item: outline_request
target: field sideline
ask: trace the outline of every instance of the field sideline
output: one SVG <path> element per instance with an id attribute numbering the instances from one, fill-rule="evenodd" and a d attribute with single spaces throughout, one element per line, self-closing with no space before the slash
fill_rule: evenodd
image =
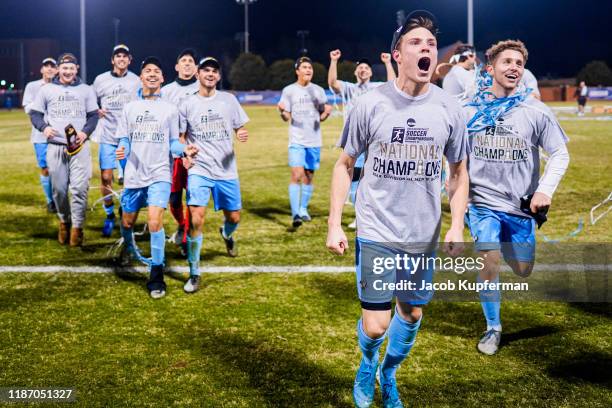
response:
<path id="1" fill-rule="evenodd" d="M 359 357 L 355 336 L 355 323 L 359 313 L 353 273 L 221 273 L 203 277 L 205 289 L 189 297 L 182 292 L 183 274 L 172 274 L 168 280 L 168 296 L 153 302 L 144 289 L 145 275 L 129 273 L 78 274 L 58 273 L 0 273 L 0 387 L 76 387 L 78 406 L 351 407 L 351 388 Z M 608 407 L 612 405 L 612 350 L 610 340 L 612 309 L 609 304 L 571 304 L 547 302 L 505 303 L 502 310 L 504 325 L 503 349 L 494 358 L 479 355 L 475 346 L 484 327 L 479 303 L 446 303 L 433 301 L 427 308 L 417 343 L 398 374 L 399 389 L 406 406 L 466 406 Z M 323 124 L 324 143 L 322 167 L 316 175 L 312 209 L 313 221 L 292 232 L 288 200 L 287 127 L 272 107 L 248 107 L 250 142 L 236 146 L 245 213 L 237 234 L 240 257 L 228 259 L 218 233 L 221 215 L 210 211 L 204 234 L 203 265 L 209 267 L 275 265 L 352 267 L 352 256 L 334 257 L 324 249 L 330 174 L 338 151 L 333 147 L 343 122 L 338 116 Z M 0 225 L 0 266 L 55 266 L 111 266 L 107 251 L 119 232 L 110 239 L 101 238 L 103 211 L 99 206 L 88 214 L 84 248 L 74 250 L 56 244 L 56 219 L 46 214 L 25 113 L 0 111 Z M 612 121 L 565 121 L 561 123 L 570 137 L 571 166 L 553 201 L 548 223 L 537 234 L 559 239 L 575 229 L 581 217 L 586 226 L 571 242 L 609 243 L 612 213 L 593 226 L 588 221 L 590 208 L 608 196 L 611 186 Z M 167 245 L 168 264 L 178 267 L 187 266 L 174 245 Z M 91 186 L 99 186 L 96 146 Z M 352 221 L 353 209 L 347 206 L 344 225 Z M 90 204 L 101 196 L 97 188 L 91 189 Z M 166 231 L 171 234 L 175 228 L 168 213 Z M 448 205 L 444 204 L 444 224 L 449 220 Z M 148 254 L 148 242 L 140 245 Z"/>

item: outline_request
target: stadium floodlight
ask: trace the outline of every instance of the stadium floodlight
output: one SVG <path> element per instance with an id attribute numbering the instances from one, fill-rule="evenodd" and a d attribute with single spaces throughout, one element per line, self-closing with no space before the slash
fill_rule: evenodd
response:
<path id="1" fill-rule="evenodd" d="M 9 86 L 10 89 L 13 89 L 15 86 L 14 82 L 13 84 L 12 82 Z"/>
<path id="2" fill-rule="evenodd" d="M 248 9 L 248 5 L 258 0 L 237 0 L 235 1 L 239 4 L 244 4 L 245 27 L 244 34 L 244 53 L 249 53 L 249 32 Z"/>
<path id="3" fill-rule="evenodd" d="M 0 82 L 0 86 L 5 86 L 6 84 L 6 80 L 1 80 Z"/>

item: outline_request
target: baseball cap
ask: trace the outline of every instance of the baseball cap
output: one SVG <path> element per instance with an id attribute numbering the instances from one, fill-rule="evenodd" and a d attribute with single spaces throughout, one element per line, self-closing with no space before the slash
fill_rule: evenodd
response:
<path id="1" fill-rule="evenodd" d="M 198 65 L 198 69 L 201 69 L 208 66 L 211 67 L 215 68 L 219 70 L 220 69 L 220 65 L 218 61 L 218 60 L 213 57 L 208 56 L 200 60 Z"/>
<path id="2" fill-rule="evenodd" d="M 312 60 L 309 57 L 303 56 L 299 58 L 295 61 L 294 68 L 297 70 L 302 63 L 308 63 L 312 64 Z"/>
<path id="3" fill-rule="evenodd" d="M 140 69 L 142 71 L 146 65 L 152 64 L 156 66 L 161 69 L 162 69 L 162 65 L 160 60 L 158 57 L 154 56 L 148 56 L 142 61 Z"/>
<path id="4" fill-rule="evenodd" d="M 74 54 L 70 53 L 64 53 L 59 56 L 59 57 L 57 61 L 57 65 L 60 65 L 70 63 L 78 65 L 78 60 Z"/>
<path id="5" fill-rule="evenodd" d="M 124 44 L 118 44 L 113 48 L 113 52 L 112 54 L 113 56 L 121 52 L 126 54 L 131 55 L 129 47 L 128 47 Z"/>
<path id="6" fill-rule="evenodd" d="M 177 62 L 183 57 L 187 55 L 191 56 L 193 58 L 194 62 L 197 61 L 197 54 L 195 50 L 191 48 L 187 48 L 187 49 L 182 50 L 179 54 L 177 58 Z"/>
<path id="7" fill-rule="evenodd" d="M 399 41 L 402 36 L 408 32 L 411 28 L 410 21 L 415 19 L 422 18 L 428 19 L 433 22 L 433 26 L 431 30 L 430 30 L 435 37 L 438 33 L 438 24 L 437 20 L 433 14 L 428 11 L 424 10 L 416 10 L 408 14 L 402 25 L 395 31 L 392 42 L 391 47 L 391 51 L 395 50 Z"/>
<path id="8" fill-rule="evenodd" d="M 371 68 L 372 66 L 369 60 L 370 59 L 365 58 L 361 58 L 356 61 L 356 66 L 359 66 L 361 64 L 365 64 L 369 66 Z"/>
<path id="9" fill-rule="evenodd" d="M 54 66 L 58 65 L 57 64 L 57 62 L 54 58 L 50 57 L 46 57 L 48 58 L 43 59 L 41 65 L 45 65 L 50 64 Z"/>

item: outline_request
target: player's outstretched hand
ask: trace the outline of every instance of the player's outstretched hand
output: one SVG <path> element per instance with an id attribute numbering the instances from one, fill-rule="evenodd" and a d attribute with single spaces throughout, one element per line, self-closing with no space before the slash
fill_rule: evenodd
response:
<path id="1" fill-rule="evenodd" d="M 123 146 L 121 146 L 117 148 L 115 152 L 116 154 L 116 159 L 119 160 L 124 160 L 125 158 L 125 147 Z"/>
<path id="2" fill-rule="evenodd" d="M 341 52 L 339 49 L 335 49 L 330 52 L 330 59 L 333 61 L 338 61 L 341 56 Z"/>
<path id="3" fill-rule="evenodd" d="M 464 249 L 463 234 L 462 228 L 451 228 L 447 233 L 444 240 L 444 244 L 443 248 L 445 252 L 451 256 L 456 256 L 462 253 Z"/>
<path id="4" fill-rule="evenodd" d="M 381 53 L 380 56 L 381 61 L 386 64 L 387 63 L 391 61 L 391 54 L 389 53 Z"/>
<path id="5" fill-rule="evenodd" d="M 247 142 L 248 138 L 248 133 L 247 129 L 243 128 L 241 128 L 236 131 L 236 136 L 239 141 L 245 143 L 243 142 Z"/>
<path id="6" fill-rule="evenodd" d="M 348 241 L 346 235 L 340 225 L 335 227 L 329 227 L 326 245 L 329 250 L 333 253 L 339 255 L 343 255 L 348 248 Z"/>
<path id="7" fill-rule="evenodd" d="M 187 157 L 188 157 L 192 158 L 196 156 L 199 151 L 198 147 L 192 144 L 189 144 L 185 147 L 184 151 Z"/>
<path id="8" fill-rule="evenodd" d="M 282 113 L 285 111 L 285 106 L 283 102 L 279 102 L 277 105 L 278 110 Z"/>
<path id="9" fill-rule="evenodd" d="M 535 192 L 531 200 L 530 209 L 533 213 L 538 213 L 539 210 L 548 210 L 551 204 L 551 198 L 544 194 L 540 192 Z"/>
<path id="10" fill-rule="evenodd" d="M 76 141 L 79 145 L 83 143 L 87 140 L 88 137 L 86 133 L 82 131 L 78 131 L 80 132 L 77 132 Z"/>
<path id="11" fill-rule="evenodd" d="M 55 129 L 50 126 L 47 126 L 43 131 L 44 136 L 48 139 L 58 136 L 59 134 Z"/>

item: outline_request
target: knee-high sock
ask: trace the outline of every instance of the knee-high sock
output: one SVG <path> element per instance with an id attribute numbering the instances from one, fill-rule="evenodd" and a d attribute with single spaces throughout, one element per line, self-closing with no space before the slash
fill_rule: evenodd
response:
<path id="1" fill-rule="evenodd" d="M 234 233 L 237 228 L 239 224 L 240 223 L 232 223 L 228 221 L 224 221 L 223 230 L 222 230 L 224 238 L 228 239 Z"/>
<path id="2" fill-rule="evenodd" d="M 389 340 L 384 359 L 381 368 L 384 378 L 394 378 L 397 369 L 400 364 L 408 355 L 414 343 L 422 319 L 414 323 L 411 323 L 403 319 L 396 310 L 391 322 L 388 332 Z"/>
<path id="3" fill-rule="evenodd" d="M 203 235 L 201 234 L 195 237 L 187 236 L 187 244 L 188 260 L 190 271 L 190 275 L 201 275 L 199 268 L 200 257 L 203 239 Z"/>
<path id="4" fill-rule="evenodd" d="M 107 216 L 108 217 L 112 217 L 114 214 L 114 204 L 112 201 L 112 197 L 111 199 L 111 203 L 108 207 L 105 203 L 103 206 L 105 212 Z"/>
<path id="5" fill-rule="evenodd" d="M 349 193 L 350 201 L 353 205 L 355 204 L 356 200 L 357 186 L 358 188 L 359 181 L 352 181 L 351 184 Z"/>
<path id="6" fill-rule="evenodd" d="M 292 217 L 298 214 L 299 213 L 300 199 L 300 184 L 296 184 L 292 183 L 289 186 L 289 196 L 291 209 Z"/>
<path id="7" fill-rule="evenodd" d="M 487 330 L 494 329 L 498 331 L 502 330 L 500 312 L 500 290 L 494 290 L 486 289 L 480 291 L 479 295 L 483 312 L 487 323 Z M 478 282 L 480 283 L 485 282 L 479 277 Z M 493 283 L 499 282 L 499 278 L 496 278 Z"/>
<path id="8" fill-rule="evenodd" d="M 164 261 L 165 241 L 165 232 L 163 228 L 156 232 L 150 232 L 150 240 L 152 263 L 154 265 L 163 265 Z"/>
<path id="9" fill-rule="evenodd" d="M 170 196 L 170 209 L 173 216 L 176 221 L 180 227 L 184 227 L 185 220 L 182 199 L 182 192 L 173 192 Z"/>
<path id="10" fill-rule="evenodd" d="M 380 347 L 384 341 L 386 335 L 384 335 L 377 339 L 373 339 L 368 336 L 363 329 L 362 319 L 359 319 L 357 323 L 357 329 L 358 341 L 360 349 L 367 364 L 371 365 L 378 362 L 378 351 Z"/>
<path id="11" fill-rule="evenodd" d="M 300 207 L 305 210 L 307 210 L 309 202 L 311 198 L 313 193 L 314 187 L 312 184 L 302 184 L 301 194 L 301 198 Z"/>
<path id="12" fill-rule="evenodd" d="M 133 233 L 133 228 L 128 228 L 124 227 L 121 222 L 120 226 L 121 236 L 123 237 L 124 243 L 128 249 L 132 250 L 136 248 L 136 246 Z"/>
<path id="13" fill-rule="evenodd" d="M 46 198 L 47 203 L 51 203 L 53 201 L 52 192 L 52 188 L 51 181 L 49 176 L 40 175 L 40 183 L 41 185 Z"/>

